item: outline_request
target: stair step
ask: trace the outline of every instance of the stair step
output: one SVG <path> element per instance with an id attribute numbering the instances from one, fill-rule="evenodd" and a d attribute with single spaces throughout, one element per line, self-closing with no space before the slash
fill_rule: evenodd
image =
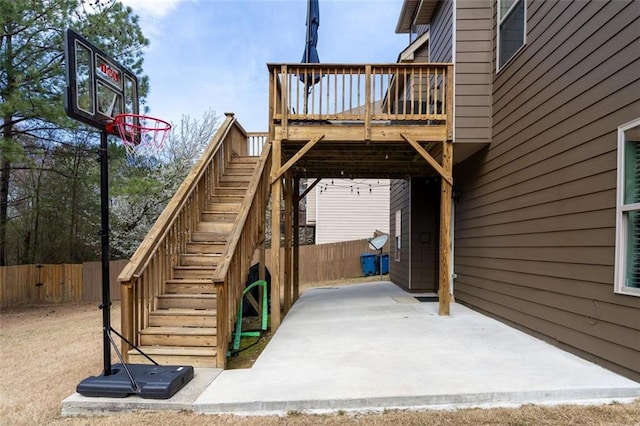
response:
<path id="1" fill-rule="evenodd" d="M 201 242 L 226 243 L 228 239 L 229 232 L 220 233 L 212 232 L 208 232 L 194 231 L 191 237 L 191 241 L 200 243 Z"/>
<path id="2" fill-rule="evenodd" d="M 242 204 L 242 201 L 230 202 L 224 202 L 221 201 L 217 202 L 212 202 L 207 205 L 204 212 L 217 213 L 222 213 L 229 214 L 238 212 Z"/>
<path id="3" fill-rule="evenodd" d="M 211 279 L 216 269 L 215 267 L 195 266 L 173 266 L 173 279 Z"/>
<path id="4" fill-rule="evenodd" d="M 161 326 L 159 327 L 147 327 L 140 332 L 140 343 L 144 346 L 174 346 L 197 347 L 215 347 L 217 343 L 216 327 L 177 327 Z"/>
<path id="5" fill-rule="evenodd" d="M 241 196 L 243 197 L 246 193 L 248 188 L 244 187 L 232 187 L 220 186 L 215 189 L 215 194 L 219 196 Z"/>
<path id="6" fill-rule="evenodd" d="M 202 294 L 197 294 L 193 293 L 191 294 L 165 294 L 157 296 L 158 304 L 158 309 L 216 309 L 217 301 L 216 295 L 212 293 Z"/>
<path id="7" fill-rule="evenodd" d="M 220 255 L 214 254 L 180 254 L 180 266 L 197 266 L 214 267 L 218 264 L 220 259 Z"/>
<path id="8" fill-rule="evenodd" d="M 215 284 L 209 279 L 174 279 L 165 281 L 165 294 L 215 294 Z"/>
<path id="9" fill-rule="evenodd" d="M 210 211 L 206 210 L 201 213 L 201 221 L 206 222 L 221 222 L 225 223 L 234 222 L 237 217 L 237 211 L 218 211 L 214 210 Z M 237 205 L 233 204 L 231 205 L 235 207 Z M 237 206 L 239 207 L 239 203 Z"/>
<path id="10" fill-rule="evenodd" d="M 210 222 L 199 222 L 196 227 L 196 232 L 207 232 L 224 234 L 228 234 L 232 230 L 233 226 L 233 222 Z"/>
<path id="11" fill-rule="evenodd" d="M 149 321 L 149 325 L 153 327 L 167 326 L 180 327 L 210 327 L 216 325 L 216 310 L 209 309 L 205 310 L 185 309 L 161 309 L 150 312 Z"/>
<path id="12" fill-rule="evenodd" d="M 225 167 L 225 169 L 224 173 L 228 175 L 231 174 L 230 171 L 235 170 L 244 170 L 248 172 L 250 171 L 252 174 L 255 169 L 257 165 L 257 163 L 249 162 L 245 163 L 239 162 L 232 162 Z"/>
<path id="13" fill-rule="evenodd" d="M 225 169 L 223 177 L 227 176 L 229 177 L 242 176 L 246 176 L 250 178 L 253 174 L 254 168 L 240 167 L 241 168 L 236 167 L 232 167 L 232 168 L 227 167 Z"/>
<path id="14" fill-rule="evenodd" d="M 257 164 L 259 160 L 259 156 L 245 156 L 235 155 L 233 156 L 232 156 L 230 161 L 230 165 L 249 164 L 253 164 L 253 165 Z"/>
<path id="15" fill-rule="evenodd" d="M 207 242 L 188 242 L 186 246 L 186 252 L 192 254 L 197 254 L 201 253 L 206 254 L 221 254 L 224 249 L 226 245 L 225 243 Z"/>
<path id="16" fill-rule="evenodd" d="M 217 193 L 211 197 L 209 206 L 217 204 L 238 204 L 237 208 L 239 209 L 240 206 L 244 200 L 244 195 L 225 195 Z M 211 210 L 208 207 L 207 210 Z"/>
<path id="17" fill-rule="evenodd" d="M 244 175 L 224 175 L 220 178 L 219 182 L 221 186 L 226 187 L 240 187 L 247 188 L 253 174 L 246 174 Z"/>
<path id="18" fill-rule="evenodd" d="M 195 367 L 217 367 L 216 362 L 216 348 L 212 347 L 204 347 L 198 346 L 194 347 L 172 346 L 140 346 L 140 349 L 161 365 L 189 365 Z M 129 357 L 129 362 L 137 364 L 150 364 L 152 363 L 134 349 L 128 351 Z"/>

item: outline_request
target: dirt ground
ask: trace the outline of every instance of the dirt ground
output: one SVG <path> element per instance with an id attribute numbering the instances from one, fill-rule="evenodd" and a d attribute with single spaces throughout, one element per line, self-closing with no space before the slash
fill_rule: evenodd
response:
<path id="1" fill-rule="evenodd" d="M 101 313 L 95 303 L 67 303 L 54 305 L 24 306 L 0 310 L 0 425 L 125 425 L 130 426 L 151 424 L 164 425 L 188 424 L 193 425 L 336 425 L 353 424 L 376 425 L 586 425 L 640 425 L 640 399 L 631 404 L 613 404 L 598 406 L 567 406 L 543 407 L 530 405 L 513 409 L 474 409 L 418 412 L 396 411 L 364 415 L 332 415 L 322 416 L 291 413 L 284 417 L 246 417 L 199 415 L 186 412 L 138 413 L 97 417 L 63 418 L 60 414 L 62 400 L 74 392 L 75 386 L 86 377 L 99 374 L 102 367 Z M 119 325 L 120 306 L 115 302 L 112 308 L 113 325 Z"/>

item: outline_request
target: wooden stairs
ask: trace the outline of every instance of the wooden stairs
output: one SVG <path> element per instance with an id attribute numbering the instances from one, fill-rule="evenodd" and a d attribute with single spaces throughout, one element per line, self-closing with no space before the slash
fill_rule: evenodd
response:
<path id="1" fill-rule="evenodd" d="M 157 296 L 156 309 L 150 312 L 148 327 L 141 330 L 139 335 L 140 349 L 161 365 L 190 365 L 196 367 L 216 367 L 217 324 L 216 311 L 216 293 L 212 278 L 224 249 L 258 162 L 258 157 L 240 156 L 233 156 L 209 199 L 207 209 L 202 212 L 196 228 L 191 234 L 184 253 L 179 253 L 179 264 L 173 267 L 171 279 L 165 281 L 164 294 Z M 148 363 L 150 362 L 133 348 L 129 353 L 129 363 Z"/>

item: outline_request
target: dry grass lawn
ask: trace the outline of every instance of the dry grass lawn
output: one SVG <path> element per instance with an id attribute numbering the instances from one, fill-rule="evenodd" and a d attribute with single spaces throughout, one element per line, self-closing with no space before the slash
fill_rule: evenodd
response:
<path id="1" fill-rule="evenodd" d="M 59 305 L 27 306 L 5 309 L 0 312 L 0 425 L 125 425 L 129 426 L 153 424 L 162 425 L 188 424 L 193 425 L 340 425 L 353 423 L 371 425 L 480 425 L 640 425 L 640 400 L 630 404 L 614 404 L 599 406 L 565 406 L 549 407 L 527 406 L 515 409 L 470 409 L 450 411 L 409 412 L 391 411 L 379 414 L 318 416 L 292 413 L 285 417 L 249 417 L 198 415 L 186 412 L 138 413 L 85 418 L 64 418 L 60 416 L 62 400 L 73 393 L 78 382 L 91 375 L 100 374 L 102 364 L 101 314 L 94 303 L 68 303 Z M 112 310 L 113 324 L 119 324 L 120 306 L 115 302 Z"/>

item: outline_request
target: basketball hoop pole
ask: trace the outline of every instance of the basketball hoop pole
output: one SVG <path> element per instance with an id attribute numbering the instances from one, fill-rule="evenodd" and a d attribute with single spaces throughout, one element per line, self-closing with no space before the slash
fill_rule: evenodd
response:
<path id="1" fill-rule="evenodd" d="M 100 147 L 99 152 L 101 183 L 100 191 L 101 193 L 101 227 L 100 231 L 102 256 L 101 254 L 102 274 L 102 303 L 101 308 L 103 311 L 103 348 L 104 376 L 110 376 L 112 372 L 111 367 L 111 344 L 109 336 L 111 327 L 110 322 L 110 309 L 111 305 L 110 296 L 110 281 L 109 230 L 109 191 L 108 168 L 108 134 L 103 129 L 100 133 Z"/>

